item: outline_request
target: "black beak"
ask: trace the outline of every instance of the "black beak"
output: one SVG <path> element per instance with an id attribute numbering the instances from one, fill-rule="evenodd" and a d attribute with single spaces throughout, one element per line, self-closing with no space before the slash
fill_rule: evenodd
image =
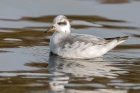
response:
<path id="1" fill-rule="evenodd" d="M 53 25 L 52 27 L 48 29 L 48 30 L 43 33 L 46 33 L 52 31 L 56 30 L 55 29 L 55 27 Z"/>

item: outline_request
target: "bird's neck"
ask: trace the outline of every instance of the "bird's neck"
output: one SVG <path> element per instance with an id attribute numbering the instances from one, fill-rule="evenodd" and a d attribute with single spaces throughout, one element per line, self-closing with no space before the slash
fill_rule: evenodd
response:
<path id="1" fill-rule="evenodd" d="M 55 31 L 51 37 L 52 42 L 58 43 L 60 41 L 66 38 L 70 35 L 70 32 L 67 31 L 66 33 L 64 32 L 59 32 Z"/>

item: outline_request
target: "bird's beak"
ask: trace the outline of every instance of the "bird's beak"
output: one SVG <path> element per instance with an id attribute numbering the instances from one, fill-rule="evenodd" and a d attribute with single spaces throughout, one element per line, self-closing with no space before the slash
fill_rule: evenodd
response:
<path id="1" fill-rule="evenodd" d="M 52 26 L 52 27 L 48 29 L 48 30 L 43 33 L 46 33 L 52 31 L 56 30 L 55 29 L 55 26 Z"/>

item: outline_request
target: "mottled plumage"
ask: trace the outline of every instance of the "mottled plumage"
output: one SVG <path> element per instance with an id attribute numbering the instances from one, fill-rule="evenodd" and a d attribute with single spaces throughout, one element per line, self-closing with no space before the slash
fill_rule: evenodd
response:
<path id="1" fill-rule="evenodd" d="M 53 30 L 55 30 L 54 34 L 51 36 L 50 41 L 50 48 L 51 52 L 60 56 L 68 58 L 73 58 L 88 59 L 96 57 L 100 57 L 101 56 L 113 48 L 117 45 L 125 41 L 128 37 L 128 36 L 121 37 L 109 38 L 105 38 L 105 39 L 95 36 L 91 35 L 81 34 L 70 33 L 70 25 L 68 20 L 65 16 L 61 15 L 59 15 L 54 19 L 52 28 L 51 28 L 46 32 Z"/>

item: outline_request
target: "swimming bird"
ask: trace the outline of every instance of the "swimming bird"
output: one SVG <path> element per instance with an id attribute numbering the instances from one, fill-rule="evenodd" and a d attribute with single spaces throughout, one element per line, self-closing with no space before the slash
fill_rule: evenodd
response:
<path id="1" fill-rule="evenodd" d="M 66 58 L 72 58 L 85 59 L 89 59 L 97 57 L 100 57 L 110 50 L 114 48 L 114 47 L 128 39 L 128 36 L 119 37 L 109 38 L 102 38 L 97 36 L 91 35 L 81 34 L 71 33 L 70 28 L 71 28 L 70 23 L 66 16 L 62 15 L 59 15 L 55 17 L 53 21 L 53 26 L 46 31 L 45 32 L 45 33 L 51 31 L 55 31 L 51 37 L 50 40 L 50 52 L 52 52 L 52 53 L 60 56 Z"/>

